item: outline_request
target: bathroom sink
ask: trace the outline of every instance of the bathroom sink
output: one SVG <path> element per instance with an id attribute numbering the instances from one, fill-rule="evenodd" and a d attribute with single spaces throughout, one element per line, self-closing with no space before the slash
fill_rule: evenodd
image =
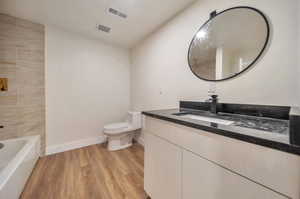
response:
<path id="1" fill-rule="evenodd" d="M 189 114 L 185 114 L 181 115 L 178 115 L 181 117 L 190 119 L 203 121 L 208 122 L 220 124 L 225 125 L 231 125 L 235 122 L 233 121 L 220 119 L 208 117 L 201 116 L 197 115 Z"/>

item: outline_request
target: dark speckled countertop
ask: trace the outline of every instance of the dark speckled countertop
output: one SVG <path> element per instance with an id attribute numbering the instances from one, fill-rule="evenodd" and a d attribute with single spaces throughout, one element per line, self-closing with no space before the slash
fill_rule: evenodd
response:
<path id="1" fill-rule="evenodd" d="M 209 111 L 180 108 L 182 109 L 171 109 L 163 110 L 147 111 L 143 112 L 144 115 L 190 127 L 206 131 L 228 137 L 251 143 L 267 147 L 286 152 L 298 155 L 300 155 L 300 147 L 295 145 L 290 144 L 289 133 L 289 120 L 283 119 L 278 119 L 266 117 L 260 117 L 245 115 L 226 113 L 219 112 L 217 115 L 209 112 Z M 224 125 L 182 117 L 187 114 L 198 115 L 200 116 L 209 117 L 226 120 L 233 121 L 234 123 L 230 125 Z"/>

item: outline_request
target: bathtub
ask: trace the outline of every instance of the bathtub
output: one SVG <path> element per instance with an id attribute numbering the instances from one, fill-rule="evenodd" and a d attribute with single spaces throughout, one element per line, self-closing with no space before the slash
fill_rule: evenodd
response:
<path id="1" fill-rule="evenodd" d="M 24 187 L 40 155 L 40 136 L 29 136 L 31 137 L 26 137 L 14 139 L 0 141 L 4 146 L 0 151 L 0 199 L 18 199 L 23 190 Z"/>

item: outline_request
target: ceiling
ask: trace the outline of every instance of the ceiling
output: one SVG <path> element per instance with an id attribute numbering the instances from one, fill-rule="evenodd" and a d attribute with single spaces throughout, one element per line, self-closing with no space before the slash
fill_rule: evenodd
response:
<path id="1" fill-rule="evenodd" d="M 53 25 L 70 31 L 79 33 L 90 37 L 97 38 L 128 48 L 132 47 L 145 37 L 182 10 L 196 0 L 0 0 L 0 11 L 11 15 L 30 20 L 37 23 Z M 108 12 L 108 8 L 113 8 L 127 15 L 126 19 L 119 17 Z M 97 24 L 100 24 L 111 27 L 111 32 L 109 33 L 102 32 L 96 29 Z"/>

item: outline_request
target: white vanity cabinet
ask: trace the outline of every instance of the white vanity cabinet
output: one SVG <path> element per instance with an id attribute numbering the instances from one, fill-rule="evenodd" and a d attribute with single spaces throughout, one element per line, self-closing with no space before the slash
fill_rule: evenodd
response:
<path id="1" fill-rule="evenodd" d="M 152 199 L 250 199 L 300 199 L 300 160 L 299 156 L 256 145 L 196 129 L 146 116 L 144 129 L 143 130 L 145 137 L 145 190 Z"/>

